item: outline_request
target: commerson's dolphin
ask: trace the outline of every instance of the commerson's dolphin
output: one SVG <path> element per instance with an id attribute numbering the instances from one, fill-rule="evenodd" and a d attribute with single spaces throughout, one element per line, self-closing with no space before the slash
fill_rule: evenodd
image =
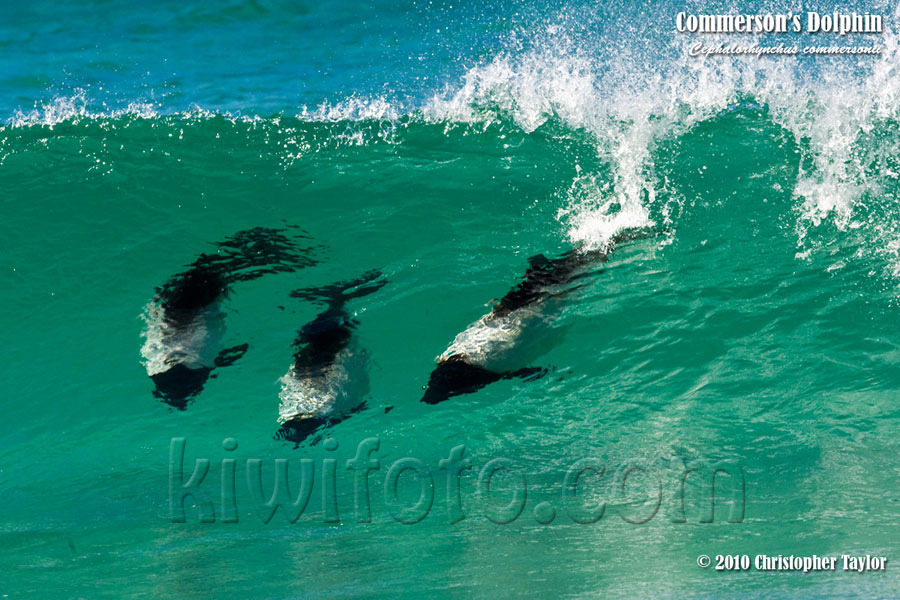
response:
<path id="1" fill-rule="evenodd" d="M 623 234 L 615 238 L 606 250 L 571 250 L 557 258 L 551 259 L 539 254 L 528 259 L 529 265 L 521 281 L 493 306 L 491 311 L 483 316 L 458 335 L 444 352 L 436 358 L 437 365 L 431 374 L 421 402 L 436 404 L 458 395 L 472 393 L 490 384 L 501 380 L 521 377 L 527 380 L 537 379 L 546 373 L 545 369 L 523 366 L 547 350 L 548 336 L 559 315 L 564 297 L 579 286 L 579 280 L 595 272 L 597 265 L 606 262 L 613 245 L 632 238 L 636 234 Z"/>
<path id="2" fill-rule="evenodd" d="M 296 350 L 289 371 L 280 379 L 281 387 L 278 422 L 281 426 L 275 437 L 298 444 L 318 429 L 336 424 L 363 408 L 368 390 L 367 353 L 359 345 L 353 332 L 358 322 L 347 310 L 346 302 L 375 292 L 387 283 L 379 271 L 371 271 L 359 278 L 322 287 L 293 291 L 291 297 L 325 303 L 325 309 L 312 321 L 301 328 L 293 345 Z"/>
<path id="3" fill-rule="evenodd" d="M 269 273 L 290 272 L 316 263 L 309 255 L 313 249 L 299 244 L 306 236 L 299 234 L 288 235 L 284 229 L 258 228 L 238 232 L 218 244 L 216 254 L 203 254 L 180 273 L 158 288 L 154 297 L 146 307 L 143 316 L 147 326 L 142 334 L 145 339 L 141 352 L 147 372 L 155 386 L 153 394 L 171 406 L 182 409 L 201 391 L 215 368 L 231 365 L 248 350 L 246 343 L 223 349 L 221 343 L 225 332 L 223 302 L 230 295 L 234 282 L 252 280 Z"/>

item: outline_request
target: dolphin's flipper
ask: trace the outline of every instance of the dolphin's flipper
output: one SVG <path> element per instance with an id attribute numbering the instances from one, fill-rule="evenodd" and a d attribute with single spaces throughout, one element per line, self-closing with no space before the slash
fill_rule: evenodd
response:
<path id="1" fill-rule="evenodd" d="M 539 367 L 527 367 L 512 372 L 507 375 L 507 378 L 521 378 L 526 382 L 532 382 L 540 379 L 550 373 L 550 369 Z"/>
<path id="2" fill-rule="evenodd" d="M 238 360 L 244 356 L 249 347 L 248 342 L 234 347 L 225 349 L 224 349 L 218 353 L 214 361 L 215 367 L 224 367 L 233 365 Z"/>

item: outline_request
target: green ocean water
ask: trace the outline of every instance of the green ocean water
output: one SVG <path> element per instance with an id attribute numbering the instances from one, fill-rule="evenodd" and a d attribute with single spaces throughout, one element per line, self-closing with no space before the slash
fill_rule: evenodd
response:
<path id="1" fill-rule="evenodd" d="M 0 592 L 7 597 L 572 597 L 894 597 L 900 593 L 897 404 L 900 376 L 898 160 L 900 105 L 896 100 L 897 41 L 889 34 L 885 56 L 851 63 L 683 63 L 656 77 L 613 67 L 603 53 L 584 51 L 574 19 L 534 6 L 526 15 L 546 14 L 536 35 L 520 28 L 522 14 L 498 28 L 474 21 L 424 60 L 447 90 L 425 94 L 353 92 L 367 50 L 336 21 L 315 35 L 344 31 L 329 52 L 346 58 L 340 85 L 323 76 L 326 104 L 288 111 L 273 99 L 274 79 L 209 74 L 211 90 L 199 85 L 204 57 L 156 104 L 130 95 L 130 70 L 149 66 L 123 60 L 107 100 L 96 90 L 56 94 L 28 109 L 21 101 L 48 79 L 3 78 L 10 117 L 0 128 L 1 269 L 0 354 L 4 425 L 0 430 Z M 226 345 L 249 343 L 246 357 L 217 373 L 183 412 L 155 399 L 140 352 L 147 326 L 141 317 L 157 286 L 240 229 L 299 226 L 316 248 L 317 265 L 238 284 L 226 304 Z M 558 320 L 523 364 L 550 370 L 538 380 L 507 379 L 433 406 L 419 401 L 437 355 L 519 280 L 533 255 L 558 256 L 572 248 L 609 248 L 609 258 L 564 304 Z M 381 291 L 349 303 L 369 358 L 366 409 L 326 431 L 339 446 L 276 441 L 279 381 L 291 363 L 293 339 L 321 308 L 289 296 L 291 290 L 352 278 L 378 268 L 389 282 Z M 698 555 L 886 555 L 886 572 L 723 572 L 697 566 Z M 293 524 L 280 509 L 267 524 L 246 485 L 246 463 L 260 458 L 266 491 L 272 489 L 276 458 L 290 460 L 291 492 L 298 493 L 301 459 L 312 459 L 316 476 L 307 511 Z M 205 457 L 212 466 L 200 488 L 212 501 L 216 522 L 203 524 L 191 498 L 185 504 L 186 523 L 174 522 L 169 479 L 182 470 L 169 462 L 173 438 L 185 439 L 184 478 Z M 354 472 L 345 469 L 361 441 L 375 437 L 380 468 L 369 475 L 371 522 L 360 522 Z M 362 29 L 377 38 L 394 31 L 398 55 L 417 45 L 411 21 L 439 25 L 440 17 L 417 6 Z M 283 10 L 236 12 L 232 5 L 220 21 L 198 13 L 183 24 L 188 36 L 238 22 L 269 23 Z M 461 521 L 439 463 L 461 444 L 472 465 L 460 478 Z M 576 503 L 564 495 L 566 471 L 585 458 L 606 470 L 583 476 Z M 495 458 L 504 461 L 489 498 L 478 492 L 481 469 Z M 399 523 L 423 492 L 434 504 L 420 523 Z M 594 524 L 575 523 L 572 511 L 602 502 L 606 510 Z M 391 466 L 404 459 L 421 461 L 400 476 L 397 490 L 384 488 Z M 495 523 L 501 507 L 522 501 L 521 513 L 509 524 Z M 326 461 L 337 459 L 333 497 L 323 479 Z M 420 74 L 411 66 L 397 89 L 413 90 Z M 442 60 L 467 42 L 475 49 L 457 62 Z M 612 247 L 611 236 L 626 229 L 642 235 Z M 233 503 L 227 478 L 226 459 L 236 461 Z M 401 68 L 386 60 L 370 77 Z M 617 12 L 609 8 L 596 22 L 615 23 Z M 91 79 L 90 66 L 72 77 Z"/>

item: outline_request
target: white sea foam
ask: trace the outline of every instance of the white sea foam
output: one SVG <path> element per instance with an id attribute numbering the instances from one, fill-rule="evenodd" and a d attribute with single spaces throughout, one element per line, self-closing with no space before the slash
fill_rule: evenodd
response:
<path id="1" fill-rule="evenodd" d="M 90 108 L 88 96 L 85 90 L 77 89 L 70 95 L 55 96 L 52 100 L 37 105 L 30 111 L 16 111 L 7 124 L 11 127 L 45 126 L 51 128 L 61 123 L 85 118 L 92 119 L 110 119 L 125 116 L 131 116 L 148 119 L 157 116 L 156 108 L 152 104 L 144 102 L 131 102 L 124 108 L 113 110 L 98 110 Z"/>
<path id="2" fill-rule="evenodd" d="M 887 48 L 880 57 L 838 57 L 803 60 L 796 57 L 732 57 L 690 58 L 681 46 L 661 61 L 658 47 L 646 49 L 586 46 L 573 32 L 574 17 L 516 32 L 507 48 L 470 69 L 420 106 L 405 106 L 387 96 L 355 97 L 299 109 L 298 120 L 326 123 L 378 122 L 390 131 L 351 128 L 331 133 L 336 143 L 361 146 L 374 141 L 394 141 L 394 123 L 405 120 L 474 125 L 513 121 L 525 132 L 533 132 L 552 119 L 574 130 L 587 131 L 595 140 L 599 158 L 609 166 L 609 181 L 600 181 L 594 173 L 580 172 L 567 191 L 557 216 L 572 243 L 594 248 L 603 247 L 622 229 L 657 226 L 676 227 L 667 204 L 673 201 L 665 180 L 659 176 L 654 162 L 659 142 L 683 135 L 698 123 L 714 117 L 746 96 L 765 107 L 771 119 L 790 134 L 803 152 L 794 187 L 798 257 L 814 251 L 811 234 L 827 222 L 842 231 L 860 227 L 875 241 L 872 252 L 885 255 L 900 273 L 900 217 L 860 220 L 859 206 L 867 194 L 878 195 L 891 175 L 892 156 L 900 154 L 897 136 L 875 142 L 870 139 L 885 124 L 900 119 L 900 38 L 890 29 L 876 39 Z M 51 126 L 67 120 L 125 115 L 150 118 L 157 114 L 153 105 L 136 103 L 115 112 L 91 111 L 85 92 L 79 91 L 17 115 L 8 123 L 12 126 Z M 174 116 L 193 119 L 222 116 L 237 121 L 258 120 L 198 109 Z M 289 160 L 313 151 L 306 140 L 284 142 Z M 729 37 L 706 36 L 705 43 L 735 42 Z M 673 45 L 685 43 L 685 38 L 671 37 Z M 754 37 L 746 36 L 740 42 L 752 45 Z"/>
<path id="3" fill-rule="evenodd" d="M 652 226 L 651 207 L 655 201 L 658 187 L 653 175 L 652 152 L 660 138 L 688 128 L 696 121 L 719 112 L 732 100 L 735 91 L 723 73 L 715 79 L 703 70 L 693 74 L 688 66 L 688 77 L 680 82 L 625 65 L 605 62 L 588 56 L 556 26 L 550 26 L 534 48 L 520 55 L 502 54 L 486 65 L 473 68 L 463 78 L 461 86 L 429 101 L 424 114 L 433 119 L 466 122 L 488 121 L 498 117 L 512 118 L 524 131 L 532 131 L 551 119 L 557 119 L 572 129 L 585 130 L 595 137 L 599 155 L 612 165 L 613 180 L 590 188 L 577 181 L 572 186 L 579 194 L 570 196 L 558 216 L 568 227 L 568 236 L 573 243 L 596 249 L 606 246 L 615 234 L 625 229 Z"/>
<path id="4" fill-rule="evenodd" d="M 840 231 L 868 226 L 874 252 L 888 255 L 895 271 L 900 269 L 900 220 L 891 209 L 867 225 L 854 218 L 865 194 L 879 194 L 884 179 L 892 177 L 889 169 L 871 172 L 873 161 L 900 153 L 897 137 L 861 148 L 860 143 L 886 122 L 900 118 L 900 37 L 890 30 L 877 39 L 887 50 L 878 57 L 817 59 L 814 63 L 793 57 L 741 57 L 689 58 L 681 47 L 676 58 L 667 61 L 664 70 L 655 70 L 645 54 L 630 55 L 609 50 L 608 56 L 592 55 L 568 38 L 559 26 L 553 25 L 534 35 L 529 51 L 507 51 L 465 73 L 458 85 L 429 100 L 423 112 L 430 119 L 466 123 L 487 123 L 497 119 L 511 119 L 528 133 L 554 118 L 571 128 L 588 131 L 595 138 L 599 156 L 609 164 L 612 181 L 598 181 L 593 173 L 579 173 L 566 195 L 566 203 L 557 213 L 572 243 L 603 248 L 622 229 L 658 225 L 671 226 L 668 207 L 656 205 L 667 183 L 655 174 L 654 155 L 658 142 L 680 136 L 700 122 L 718 115 L 746 96 L 768 109 L 770 117 L 794 138 L 803 156 L 793 191 L 796 202 L 798 256 L 807 256 L 809 232 L 827 221 Z M 704 40 L 712 45 L 718 39 L 710 36 Z M 742 43 L 753 44 L 753 38 L 742 38 Z"/>
<path id="5" fill-rule="evenodd" d="M 347 121 L 383 120 L 391 121 L 398 119 L 402 113 L 395 105 L 382 96 L 370 98 L 352 96 L 336 103 L 324 102 L 313 108 L 303 106 L 297 117 L 303 120 L 332 122 Z"/>

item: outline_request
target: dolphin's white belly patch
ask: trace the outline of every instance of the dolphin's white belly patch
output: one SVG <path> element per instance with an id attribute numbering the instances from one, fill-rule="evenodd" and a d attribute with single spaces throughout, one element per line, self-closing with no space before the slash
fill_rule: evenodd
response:
<path id="1" fill-rule="evenodd" d="M 280 378 L 281 390 L 279 394 L 280 402 L 278 420 L 280 425 L 292 419 L 325 418 L 350 411 L 359 404 L 367 390 L 367 380 L 364 375 L 366 358 L 365 352 L 358 348 L 343 349 L 331 364 L 327 365 L 313 377 L 298 375 L 293 364 L 286 374 Z"/>
<path id="2" fill-rule="evenodd" d="M 535 337 L 543 327 L 549 325 L 552 320 L 545 312 L 545 302 L 538 302 L 513 311 L 506 315 L 498 316 L 492 312 L 485 315 L 456 336 L 452 343 L 435 361 L 441 362 L 453 355 L 462 355 L 469 364 L 481 366 L 492 371 L 501 372 L 520 366 L 521 359 L 520 352 L 530 339 Z"/>
<path id="3" fill-rule="evenodd" d="M 152 376 L 166 371 L 176 364 L 181 364 L 191 368 L 213 367 L 216 351 L 224 332 L 224 315 L 217 306 L 210 307 L 198 314 L 187 324 L 174 326 L 165 319 L 164 309 L 158 303 L 149 303 L 142 316 L 147 325 L 142 335 L 145 339 L 141 352 L 148 375 Z"/>

